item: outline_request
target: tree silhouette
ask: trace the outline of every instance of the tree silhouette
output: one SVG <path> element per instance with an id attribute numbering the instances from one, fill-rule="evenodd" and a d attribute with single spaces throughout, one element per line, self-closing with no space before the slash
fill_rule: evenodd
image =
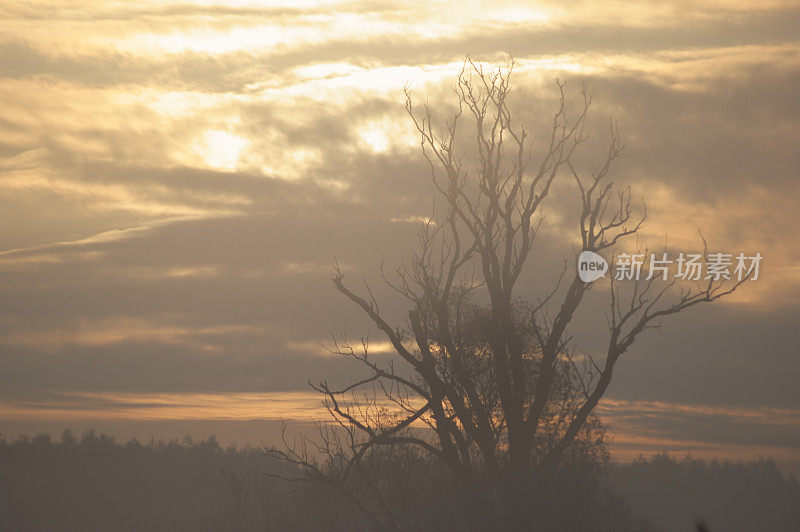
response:
<path id="1" fill-rule="evenodd" d="M 600 164 L 587 173 L 579 169 L 574 156 L 588 138 L 585 127 L 592 97 L 583 86 L 577 113 L 568 113 L 565 82 L 557 81 L 558 103 L 543 148 L 535 149 L 528 129 L 514 120 L 508 104 L 512 66 L 489 71 L 467 57 L 454 87 L 458 108 L 439 128 L 428 105 L 418 112 L 407 89 L 405 106 L 419 135 L 423 154 L 430 165 L 432 185 L 446 206 L 442 215 L 423 223 L 417 233 L 417 244 L 406 261 L 385 281 L 411 304 L 405 329 L 387 322 L 368 285 L 362 294 L 347 284 L 338 264 L 332 282 L 336 289 L 365 313 L 392 344 L 398 364 L 383 364 L 370 354 L 367 341 L 353 347 L 346 338 L 336 339 L 332 351 L 359 361 L 370 371 L 367 377 L 341 389 L 324 382 L 313 386 L 322 394 L 335 426 L 320 425 L 321 441 L 293 443 L 273 452 L 305 468 L 312 478 L 327 482 L 341 491 L 381 528 L 409 528 L 406 516 L 396 514 L 375 469 L 368 494 L 354 492 L 347 480 L 367 469 L 381 448 L 410 447 L 448 472 L 470 528 L 530 529 L 545 526 L 542 516 L 554 502 L 550 494 L 570 453 L 595 453 L 602 432 L 593 411 L 609 386 L 615 365 L 643 331 L 659 327 L 663 318 L 701 303 L 712 302 L 734 291 L 743 281 L 709 280 L 688 288 L 655 276 L 648 280 L 609 283 L 608 338 L 603 361 L 580 355 L 567 330 L 592 285 L 568 272 L 567 261 L 553 289 L 533 303 L 520 302 L 516 296 L 517 282 L 530 259 L 551 187 L 559 178 L 573 182 L 578 195 L 580 249 L 595 252 L 612 249 L 637 233 L 646 219 L 646 211 L 632 205 L 630 188 L 618 190 L 611 179 L 612 169 L 625 152 L 616 124 L 609 124 L 610 139 Z M 461 143 L 467 129 L 468 149 Z"/>

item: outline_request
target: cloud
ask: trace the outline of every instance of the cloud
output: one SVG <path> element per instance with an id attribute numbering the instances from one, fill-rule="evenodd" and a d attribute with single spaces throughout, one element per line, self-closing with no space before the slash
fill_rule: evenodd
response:
<path id="1" fill-rule="evenodd" d="M 104 346 L 128 342 L 145 344 L 154 343 L 170 345 L 175 344 L 183 344 L 189 347 L 210 351 L 219 351 L 219 347 L 205 340 L 213 340 L 233 334 L 252 333 L 264 333 L 266 328 L 250 325 L 188 326 L 184 325 L 166 324 L 164 317 L 158 320 L 127 316 L 116 316 L 92 321 L 85 319 L 78 319 L 67 327 L 53 330 L 15 330 L 2 339 L 2 344 L 44 349 L 51 352 L 56 349 L 66 346 Z"/>
<path id="2" fill-rule="evenodd" d="M 0 401 L 3 408 L 2 421 L 63 419 L 68 422 L 76 419 L 149 421 L 162 420 L 251 420 L 288 419 L 306 421 L 318 420 L 325 415 L 319 394 L 312 392 L 282 392 L 223 394 L 199 393 L 161 393 L 155 394 L 83 392 L 63 392 L 38 402 L 22 401 Z"/>
<path id="3" fill-rule="evenodd" d="M 402 89 L 410 81 L 416 103 L 429 102 L 437 114 L 451 103 L 453 81 L 465 52 L 493 63 L 515 56 L 515 115 L 538 132 L 552 119 L 555 76 L 567 78 L 570 99 L 583 81 L 596 92 L 590 142 L 579 163 L 589 169 L 602 149 L 609 114 L 618 119 L 629 153 L 613 177 L 647 199 L 649 219 L 641 236 L 652 246 L 695 247 L 697 226 L 716 249 L 764 254 L 762 277 L 727 303 L 667 322 L 664 336 L 647 335 L 618 367 L 606 416 L 623 427 L 627 444 L 681 441 L 714 446 L 698 432 L 703 424 L 717 422 L 716 434 L 738 446 L 785 447 L 795 435 L 777 409 L 797 409 L 796 325 L 800 286 L 793 229 L 800 221 L 793 203 L 797 196 L 800 57 L 796 34 L 800 12 L 791 2 L 644 3 L 543 3 L 523 10 L 508 2 L 454 4 L 311 2 L 310 10 L 286 3 L 268 8 L 241 2 L 85 4 L 54 2 L 5 2 L 0 75 L 0 226 L 0 290 L 0 390 L 17 417 L 59 415 L 153 417 L 250 414 L 259 409 L 296 413 L 296 406 L 277 404 L 277 392 L 300 393 L 309 378 L 352 379 L 359 367 L 319 352 L 328 331 L 346 329 L 356 338 L 369 333 L 380 357 L 388 350 L 382 338 L 331 288 L 329 263 L 337 256 L 354 285 L 366 277 L 391 322 L 403 326 L 406 309 L 378 279 L 377 264 L 397 265 L 413 240 L 412 226 L 431 215 L 434 200 L 428 172 L 402 104 Z M 520 283 L 522 296 L 544 292 L 573 252 L 575 189 L 566 179 L 555 186 L 535 256 Z M 576 334 L 589 352 L 602 351 L 606 295 L 597 287 L 576 319 Z"/>
<path id="4" fill-rule="evenodd" d="M 787 469 L 795 471 L 800 467 L 800 453 L 797 446 L 800 441 L 800 410 L 783 408 L 713 406 L 698 404 L 616 400 L 607 398 L 603 400 L 597 411 L 608 426 L 612 439 L 612 447 L 618 460 L 626 461 L 641 455 L 647 456 L 668 450 L 676 455 L 689 454 L 697 458 L 738 459 L 770 456 Z"/>

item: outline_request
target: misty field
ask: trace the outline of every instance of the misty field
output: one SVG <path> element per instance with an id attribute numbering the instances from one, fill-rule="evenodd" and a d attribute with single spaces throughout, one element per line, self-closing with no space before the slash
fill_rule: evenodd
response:
<path id="1" fill-rule="evenodd" d="M 139 442 L 118 443 L 110 436 L 89 432 L 78 437 L 66 431 L 58 441 L 44 434 L 0 442 L 0 531 L 55 530 L 371 530 L 369 525 L 337 491 L 314 482 L 288 482 L 275 476 L 290 477 L 299 472 L 256 448 L 223 448 L 213 437 L 203 441 Z M 796 530 L 800 525 L 800 487 L 794 478 L 784 476 L 770 460 L 743 462 L 709 462 L 656 455 L 623 465 L 610 462 L 574 464 L 557 490 L 565 509 L 560 515 L 553 515 L 554 530 L 694 530 L 696 520 L 702 519 L 711 530 Z M 371 482 L 393 484 L 392 501 L 424 530 L 458 530 L 458 504 L 446 496 L 447 475 L 427 466 L 419 456 L 387 456 L 373 479 L 362 479 L 366 487 Z"/>

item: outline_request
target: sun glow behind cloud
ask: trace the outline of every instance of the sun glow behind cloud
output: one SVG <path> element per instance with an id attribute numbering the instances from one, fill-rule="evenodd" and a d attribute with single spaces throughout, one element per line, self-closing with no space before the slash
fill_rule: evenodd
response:
<path id="1" fill-rule="evenodd" d="M 247 139 L 229 132 L 220 130 L 207 130 L 202 135 L 200 140 L 194 144 L 194 150 L 209 167 L 218 169 L 233 170 L 239 166 L 244 151 L 248 145 Z"/>

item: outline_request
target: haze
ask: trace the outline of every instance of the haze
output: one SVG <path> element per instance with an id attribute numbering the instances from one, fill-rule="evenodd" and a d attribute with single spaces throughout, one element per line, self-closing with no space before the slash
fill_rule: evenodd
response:
<path id="1" fill-rule="evenodd" d="M 372 337 L 374 352 L 390 347 L 329 284 L 335 256 L 352 280 L 369 279 L 386 311 L 401 320 L 404 304 L 379 285 L 378 263 L 398 264 L 412 240 L 414 224 L 430 215 L 433 205 L 428 170 L 403 105 L 403 88 L 410 85 L 417 100 L 445 110 L 465 53 L 492 66 L 515 59 L 514 100 L 520 118 L 534 127 L 547 121 L 554 104 L 555 78 L 566 79 L 571 96 L 585 82 L 595 94 L 592 119 L 593 154 L 601 147 L 609 115 L 618 121 L 628 152 L 617 177 L 647 199 L 649 218 L 642 235 L 652 244 L 697 251 L 699 227 L 716 250 L 764 255 L 760 277 L 720 304 L 687 313 L 641 340 L 622 362 L 599 412 L 609 425 L 618 457 L 661 451 L 723 457 L 773 456 L 786 470 L 800 471 L 800 409 L 797 319 L 800 306 L 798 227 L 800 108 L 800 10 L 794 2 L 562 2 L 515 5 L 509 2 L 232 2 L 4 2 L 0 6 L 0 428 L 3 435 L 95 427 L 125 437 L 217 435 L 224 441 L 272 442 L 277 418 L 305 422 L 325 415 L 306 381 L 324 378 L 346 382 L 358 368 L 329 354 L 323 347 L 331 330 Z M 562 240 L 580 236 L 564 220 L 551 216 L 522 290 L 532 295 L 547 287 L 572 248 Z M 587 341 L 605 326 L 600 300 L 580 317 Z M 555 191 L 549 211 L 565 210 L 576 198 L 567 185 Z"/>

